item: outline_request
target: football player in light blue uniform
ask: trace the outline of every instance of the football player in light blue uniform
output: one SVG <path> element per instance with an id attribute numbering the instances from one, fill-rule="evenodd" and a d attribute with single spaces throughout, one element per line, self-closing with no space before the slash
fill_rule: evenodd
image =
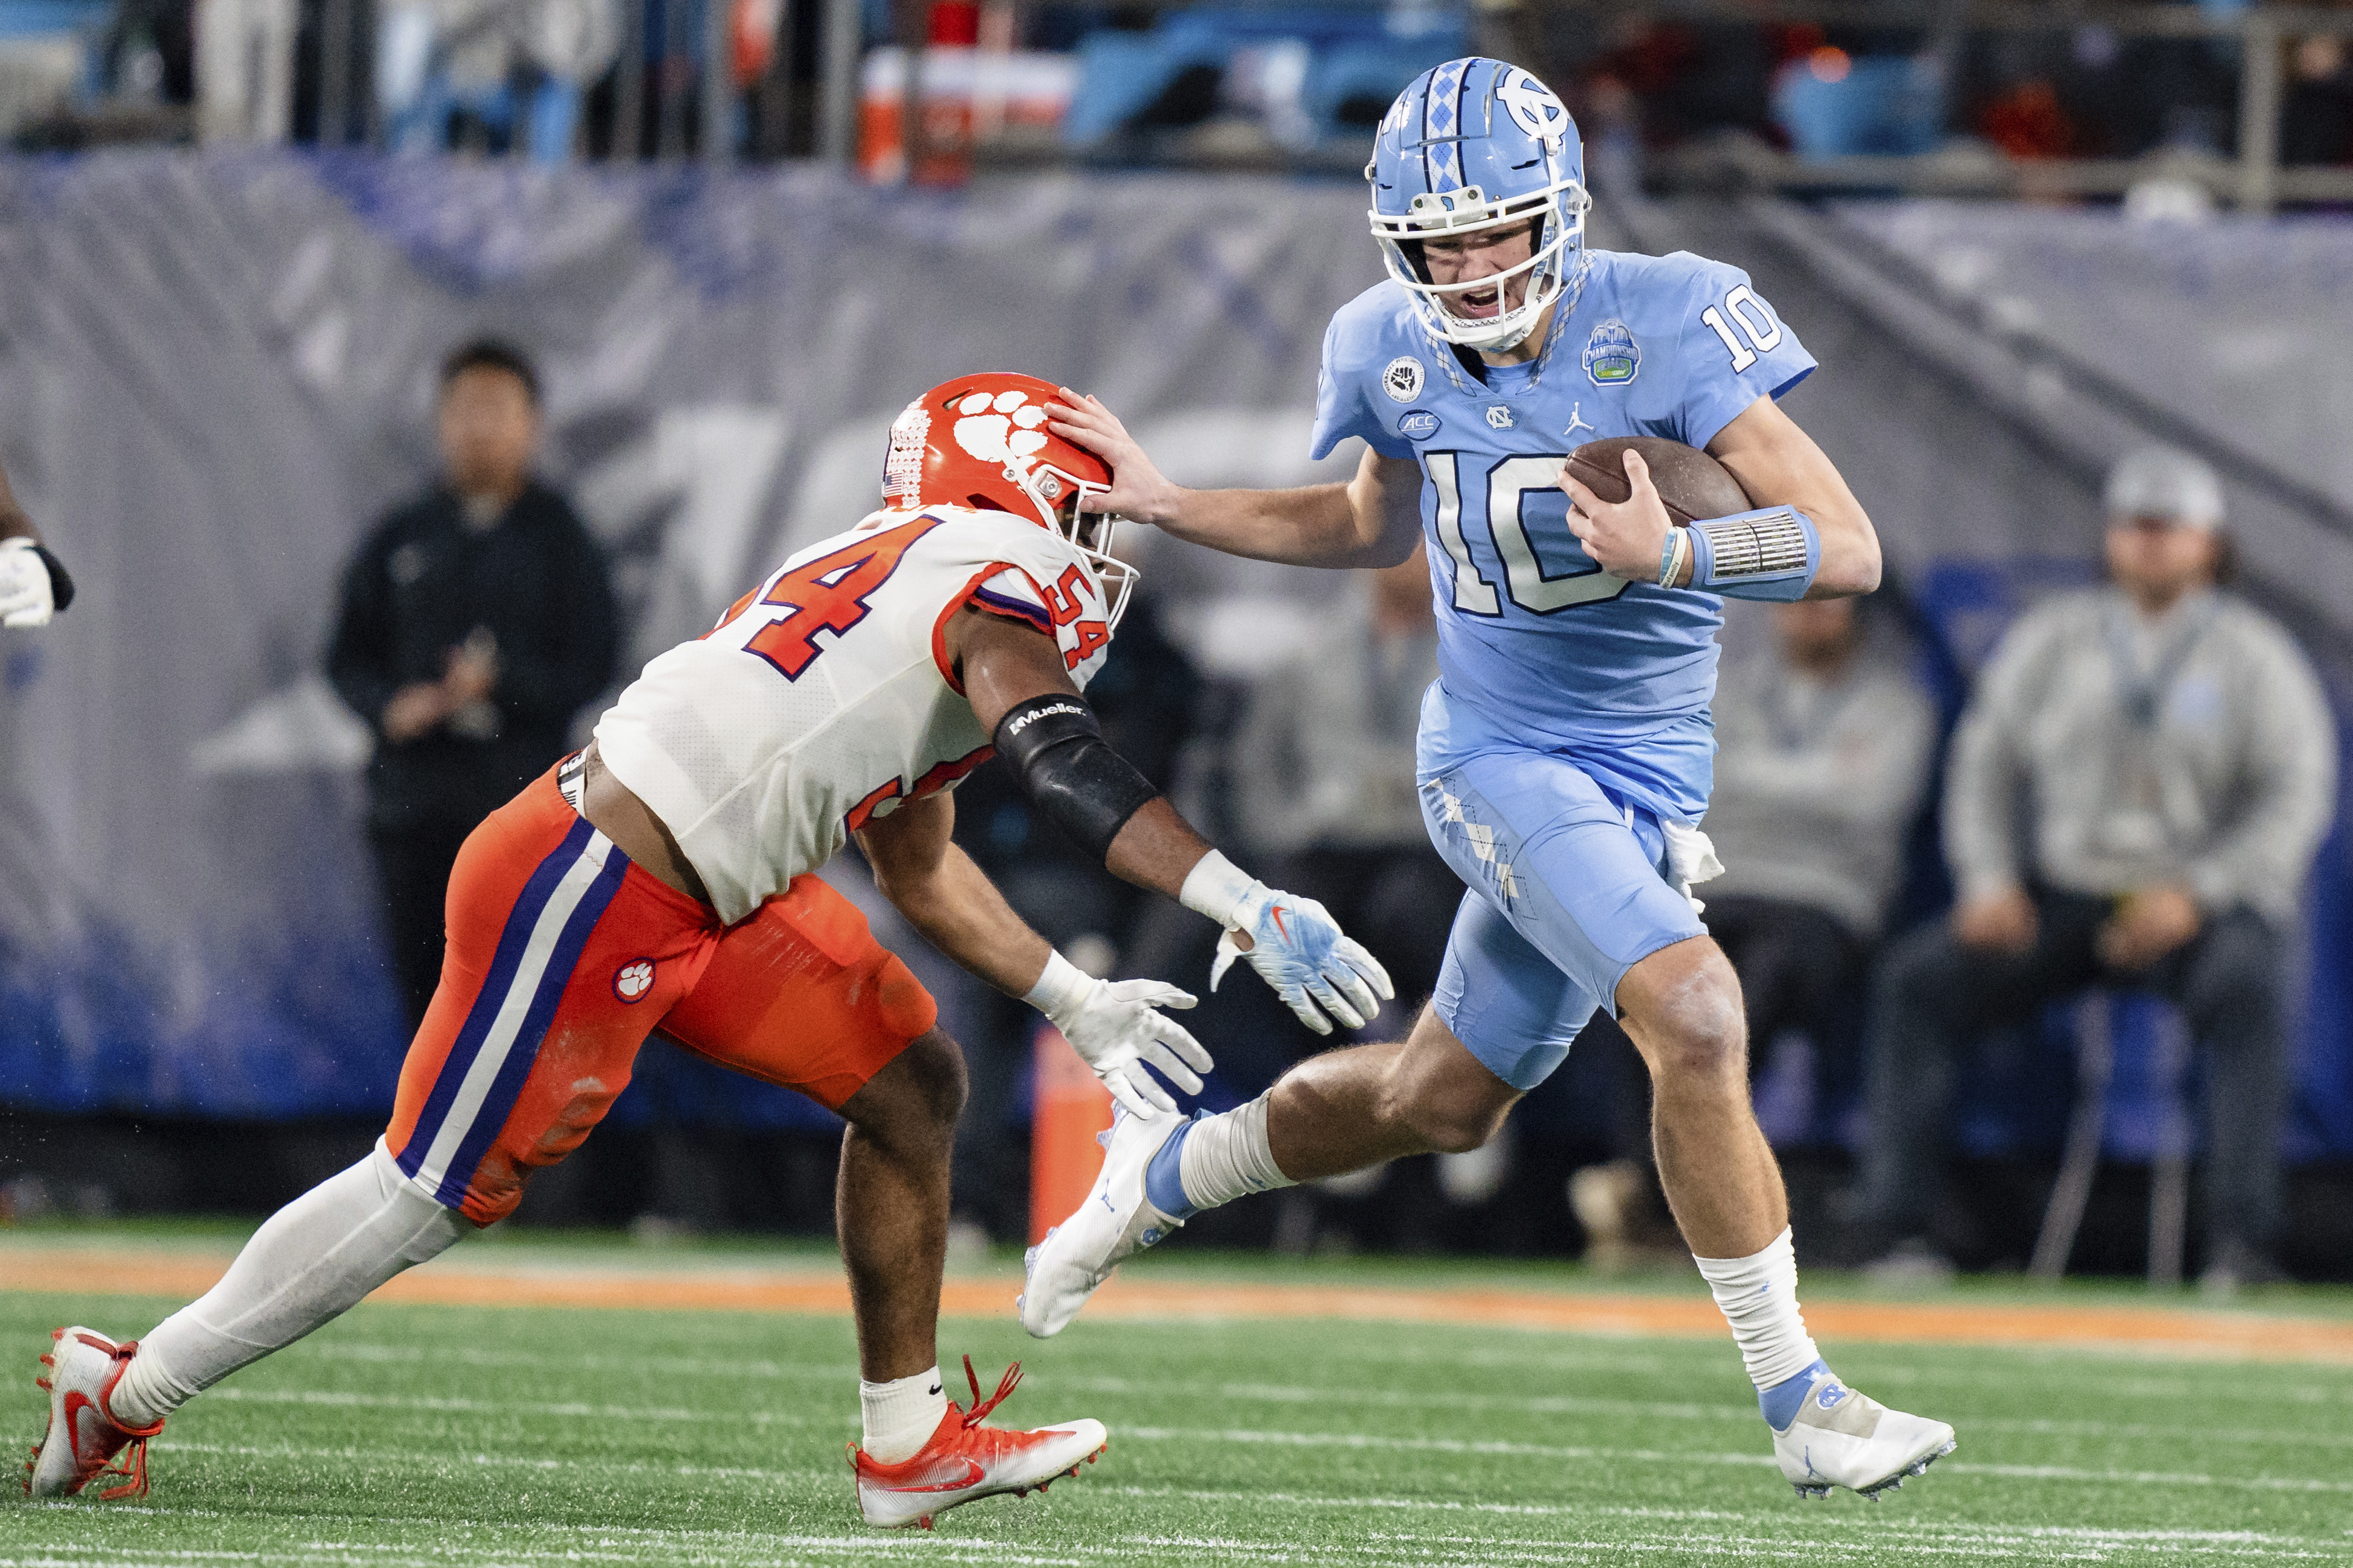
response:
<path id="1" fill-rule="evenodd" d="M 1034 1334 L 1058 1331 L 1116 1262 L 1206 1206 L 1421 1151 L 1471 1150 L 1488 1141 L 1516 1098 L 1554 1070 L 1597 1007 L 1612 1005 L 1651 1070 L 1658 1166 L 1676 1217 L 1738 1341 L 1785 1475 L 1803 1496 L 1895 1486 L 1954 1446 L 1949 1426 L 1887 1409 L 1841 1384 L 1820 1358 L 1799 1315 L 1785 1191 L 1749 1105 L 1740 989 L 1688 890 L 1719 868 L 1698 826 L 1710 792 L 1716 643 L 1724 595 L 1775 600 L 1869 593 L 1881 569 L 1873 526 L 1831 463 L 1775 404 L 1815 363 L 1739 269 L 1682 253 L 1663 258 L 1588 250 L 1580 146 L 1569 114 L 1545 84 L 1510 64 L 1474 57 L 1427 71 L 1390 108 L 1369 166 L 1372 229 L 1391 276 L 1337 312 L 1325 337 L 1314 452 L 1355 436 L 1368 448 L 1352 482 L 1283 491 L 1189 491 L 1168 482 L 1102 404 L 1072 395 L 1052 427 L 1104 458 L 1115 473 L 1104 507 L 1209 546 L 1260 559 L 1341 567 L 1390 565 L 1427 536 L 1440 625 L 1440 678 L 1424 700 L 1418 773 L 1430 836 L 1467 884 L 1435 997 L 1403 1043 L 1353 1047 L 1303 1062 L 1258 1101 L 1212 1118 L 1121 1118 L 1091 1199 L 1031 1255 L 1021 1314 Z M 1618 435 L 1665 437 L 1709 451 L 1738 479 L 1756 509 L 1673 528 L 1639 456 L 1625 456 L 1629 499 L 1608 504 L 1563 470 L 1582 443 Z"/>

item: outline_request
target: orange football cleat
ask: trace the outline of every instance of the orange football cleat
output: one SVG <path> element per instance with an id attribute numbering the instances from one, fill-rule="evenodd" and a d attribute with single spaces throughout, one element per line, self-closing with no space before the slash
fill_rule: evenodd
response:
<path id="1" fill-rule="evenodd" d="M 137 1351 L 136 1341 L 119 1343 L 83 1327 L 53 1330 L 54 1351 L 39 1358 L 50 1373 L 36 1381 L 50 1396 L 50 1420 L 42 1443 L 33 1448 L 25 1485 L 28 1498 L 59 1497 L 79 1494 L 94 1480 L 111 1479 L 119 1482 L 97 1494 L 102 1500 L 142 1497 L 147 1492 L 146 1440 L 164 1430 L 161 1419 L 144 1427 L 127 1426 L 114 1420 L 107 1403 Z"/>
<path id="2" fill-rule="evenodd" d="M 1081 1462 L 1092 1462 L 1107 1446 L 1106 1430 L 1092 1418 L 1024 1432 L 985 1426 L 982 1419 L 1012 1393 L 1021 1378 L 1019 1363 L 1009 1367 L 994 1394 L 983 1401 L 969 1356 L 963 1359 L 974 1401 L 968 1411 L 951 1402 L 938 1427 L 919 1453 L 895 1465 L 876 1461 L 853 1444 L 849 1450 L 861 1514 L 866 1522 L 883 1527 L 932 1526 L 937 1513 L 979 1498 L 1002 1493 L 1025 1494 L 1033 1488 L 1042 1493 L 1054 1478 L 1076 1475 Z"/>

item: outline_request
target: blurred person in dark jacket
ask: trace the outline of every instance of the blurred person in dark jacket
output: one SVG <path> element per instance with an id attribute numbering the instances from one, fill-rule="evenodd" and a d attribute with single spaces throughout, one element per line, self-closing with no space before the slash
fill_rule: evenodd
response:
<path id="1" fill-rule="evenodd" d="M 460 346 L 443 364 L 438 406 L 444 473 L 422 496 L 390 513 L 367 539 L 348 570 L 327 665 L 333 685 L 375 732 L 367 827 L 382 885 L 396 970 L 412 1025 L 420 1020 L 438 980 L 443 947 L 443 902 L 450 868 L 468 833 L 565 753 L 575 713 L 611 682 L 617 658 L 617 616 L 604 559 L 565 498 L 533 475 L 542 428 L 538 376 L 513 347 L 487 339 Z"/>
<path id="2" fill-rule="evenodd" d="M 1414 747 L 1424 692 L 1438 677 L 1437 628 L 1426 552 L 1419 547 L 1399 565 L 1366 573 L 1306 639 L 1311 653 L 1277 669 L 1255 690 L 1235 747 L 1233 775 L 1240 822 L 1256 845 L 1282 858 L 1286 886 L 1320 901 L 1388 967 L 1402 997 L 1419 998 L 1432 991 L 1462 888 L 1429 840 L 1417 794 Z M 1294 1040 L 1301 1052 L 1330 1044 L 1301 1030 Z"/>
<path id="3" fill-rule="evenodd" d="M 1951 917 L 1899 942 L 1883 965 L 1873 1007 L 1862 1217 L 1878 1237 L 1897 1239 L 1885 1262 L 1916 1273 L 1939 1268 L 1932 1240 L 1958 1058 L 1981 1036 L 2095 984 L 2154 991 L 2181 1008 L 2203 1061 L 2208 1118 L 2208 1286 L 2219 1289 L 2269 1278 L 2280 1204 L 2280 1137 L 2286 1082 L 2284 971 L 2301 888 L 2334 811 L 2336 744 L 2332 717 L 2315 674 L 2284 627 L 2216 585 L 2228 560 L 2221 484 L 2209 466 L 2184 452 L 2151 447 L 2122 459 L 2107 481 L 2106 586 L 2054 597 L 2024 615 L 1998 645 L 1954 738 L 1947 782 L 1946 850 L 1958 892 Z"/>

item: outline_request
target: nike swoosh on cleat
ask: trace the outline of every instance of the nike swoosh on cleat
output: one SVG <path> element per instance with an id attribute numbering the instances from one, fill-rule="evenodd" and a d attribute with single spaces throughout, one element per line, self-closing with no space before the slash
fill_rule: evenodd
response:
<path id="1" fill-rule="evenodd" d="M 67 1426 L 69 1449 L 78 1464 L 81 1461 L 79 1439 L 79 1416 L 84 1409 L 95 1412 L 99 1409 L 96 1403 L 79 1391 L 69 1391 L 64 1399 L 64 1414 Z"/>
<path id="2" fill-rule="evenodd" d="M 1286 942 L 1292 940 L 1283 918 L 1285 911 L 1282 906 L 1274 906 L 1271 911 L 1271 916 L 1283 939 Z"/>
<path id="3" fill-rule="evenodd" d="M 938 1493 L 956 1490 L 986 1480 L 987 1471 L 975 1461 L 968 1458 L 963 1461 L 968 1472 L 965 1477 L 956 1479 L 906 1486 L 886 1487 L 880 1489 L 906 1493 Z"/>

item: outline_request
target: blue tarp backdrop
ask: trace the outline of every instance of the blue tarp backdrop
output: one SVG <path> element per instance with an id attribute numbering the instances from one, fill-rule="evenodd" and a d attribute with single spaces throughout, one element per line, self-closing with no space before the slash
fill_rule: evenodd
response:
<path id="1" fill-rule="evenodd" d="M 986 365 L 1034 371 L 1103 395 L 1178 478 L 1196 483 L 1298 483 L 1346 471 L 1303 458 L 1321 338 L 1331 311 L 1379 276 L 1358 185 L 1164 176 L 987 181 L 958 195 L 879 194 L 814 170 L 708 175 L 693 169 L 548 170 L 418 159 L 142 153 L 0 163 L 0 461 L 75 569 L 84 597 L 47 632 L 0 632 L 0 1106 L 246 1119 L 376 1113 L 387 1107 L 405 1038 L 379 952 L 370 872 L 357 831 L 366 736 L 316 673 L 341 566 L 373 519 L 431 475 L 433 367 L 454 342 L 486 330 L 518 339 L 541 357 L 549 389 L 549 468 L 613 552 L 631 624 L 627 668 L 692 634 L 791 547 L 851 523 L 872 504 L 887 421 L 911 395 L 941 377 Z M 1826 365 L 1790 402 L 1854 480 L 1910 582 L 1928 584 L 1950 558 L 1980 575 L 2019 551 L 2081 548 L 2097 514 L 2087 490 L 2053 489 L 2028 453 L 1999 471 L 1954 448 L 1968 438 L 1856 323 L 1806 310 L 1794 281 L 1783 310 Z M 2353 900 L 2341 829 L 2317 879 L 2308 1017 L 2300 1032 L 2295 1155 L 2353 1155 Z M 1144 563 L 1166 605 L 1241 592 L 1280 602 L 1328 595 L 1332 577 L 1208 558 L 1159 543 Z M 817 1115 L 795 1096 L 666 1059 L 654 1090 L 686 1119 L 775 1124 Z M 1948 617 L 1967 664 L 2008 607 L 1999 596 Z"/>

